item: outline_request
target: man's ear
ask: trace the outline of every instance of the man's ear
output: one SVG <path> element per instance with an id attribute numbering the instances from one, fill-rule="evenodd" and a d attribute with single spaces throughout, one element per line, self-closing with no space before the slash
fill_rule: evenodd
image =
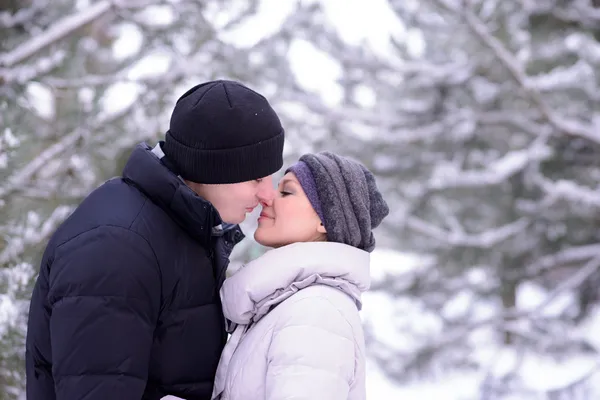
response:
<path id="1" fill-rule="evenodd" d="M 324 234 L 326 234 L 327 233 L 326 228 L 325 228 L 323 223 L 322 222 L 318 225 L 317 230 L 318 232 Z"/>

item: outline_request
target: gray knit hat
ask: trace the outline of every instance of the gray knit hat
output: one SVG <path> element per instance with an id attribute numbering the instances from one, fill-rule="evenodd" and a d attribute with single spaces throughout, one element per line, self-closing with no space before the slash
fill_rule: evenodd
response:
<path id="1" fill-rule="evenodd" d="M 288 168 L 286 172 L 294 172 L 313 206 L 318 213 L 327 231 L 328 241 L 344 243 L 371 252 L 375 246 L 375 241 L 372 230 L 376 228 L 389 213 L 389 208 L 378 189 L 373 174 L 359 162 L 326 151 L 315 154 L 306 154 L 301 157 L 299 162 Z"/>

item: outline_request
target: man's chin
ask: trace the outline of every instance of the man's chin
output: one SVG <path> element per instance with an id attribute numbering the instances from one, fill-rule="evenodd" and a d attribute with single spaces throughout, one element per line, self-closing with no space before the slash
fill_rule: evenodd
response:
<path id="1" fill-rule="evenodd" d="M 244 214 L 243 216 L 233 217 L 228 217 L 222 218 L 223 222 L 229 224 L 237 225 L 241 223 L 246 219 L 246 215 Z"/>

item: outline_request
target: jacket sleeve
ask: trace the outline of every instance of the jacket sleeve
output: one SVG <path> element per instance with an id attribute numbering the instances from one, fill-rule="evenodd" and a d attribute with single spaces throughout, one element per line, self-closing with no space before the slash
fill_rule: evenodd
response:
<path id="1" fill-rule="evenodd" d="M 276 324 L 268 354 L 268 367 L 266 381 L 266 400 L 346 400 L 355 371 L 355 348 L 352 330 L 348 322 L 336 307 L 325 298 L 311 297 L 295 301 L 286 311 L 286 315 Z"/>
<path id="2" fill-rule="evenodd" d="M 52 353 L 52 369 L 57 400 L 72 400 L 141 399 L 146 385 L 153 335 L 160 307 L 161 283 L 156 257 L 149 244 L 138 234 L 124 228 L 103 226 L 88 231 L 61 245 L 56 250 L 49 277 L 50 330 Z"/>

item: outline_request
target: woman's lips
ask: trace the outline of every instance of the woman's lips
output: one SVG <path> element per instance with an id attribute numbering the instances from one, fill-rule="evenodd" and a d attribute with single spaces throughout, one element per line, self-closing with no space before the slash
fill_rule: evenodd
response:
<path id="1" fill-rule="evenodd" d="M 259 215 L 258 221 L 269 219 L 271 219 L 273 218 L 269 215 L 263 212 L 261 212 L 260 217 Z"/>

